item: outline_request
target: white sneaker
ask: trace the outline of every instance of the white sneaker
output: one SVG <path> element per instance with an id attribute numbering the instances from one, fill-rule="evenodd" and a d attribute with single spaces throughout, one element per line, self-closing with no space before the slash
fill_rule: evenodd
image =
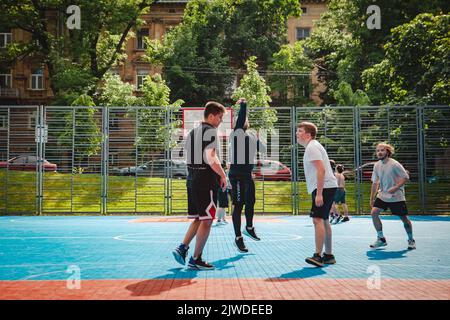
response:
<path id="1" fill-rule="evenodd" d="M 370 245 L 370 248 L 379 248 L 387 245 L 387 244 L 386 240 L 383 241 L 382 239 L 378 238 L 377 239 L 374 243 Z"/>
<path id="2" fill-rule="evenodd" d="M 408 250 L 412 250 L 416 249 L 416 247 L 415 240 L 408 240 Z"/>

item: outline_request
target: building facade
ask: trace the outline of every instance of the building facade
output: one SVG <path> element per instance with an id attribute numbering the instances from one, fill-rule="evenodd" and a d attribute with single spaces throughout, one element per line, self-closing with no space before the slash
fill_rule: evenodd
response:
<path id="1" fill-rule="evenodd" d="M 111 69 L 112 73 L 120 75 L 123 81 L 133 84 L 136 90 L 134 94 L 139 94 L 139 88 L 147 75 L 157 72 L 161 72 L 160 68 L 153 66 L 142 59 L 146 48 L 144 38 L 161 39 L 168 30 L 182 21 L 184 9 L 188 1 L 164 0 L 152 5 L 150 12 L 140 17 L 147 22 L 139 30 L 135 30 L 135 37 L 130 39 L 126 45 L 127 60 L 121 66 Z M 50 80 L 47 68 L 39 57 L 35 56 L 20 60 L 11 67 L 0 66 L 0 105 L 31 105 L 48 104 L 54 97 L 50 85 Z M 326 0 L 301 0 L 303 15 L 299 18 L 289 18 L 287 37 L 290 44 L 310 36 L 315 23 L 326 9 Z M 0 30 L 0 48 L 5 47 L 12 42 L 27 42 L 32 41 L 31 35 L 27 32 L 20 29 Z M 47 21 L 55 21 L 49 28 L 58 35 L 63 33 L 64 24 L 56 23 L 60 20 L 56 13 L 49 12 Z M 311 79 L 315 88 L 310 97 L 318 104 L 322 103 L 318 96 L 319 91 L 325 89 L 317 84 L 317 78 L 314 71 Z"/>

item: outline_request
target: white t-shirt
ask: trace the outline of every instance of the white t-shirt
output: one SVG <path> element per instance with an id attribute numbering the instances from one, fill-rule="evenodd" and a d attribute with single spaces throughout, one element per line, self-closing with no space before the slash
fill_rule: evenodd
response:
<path id="1" fill-rule="evenodd" d="M 405 195 L 405 191 L 404 186 L 400 187 L 394 194 L 389 193 L 388 190 L 397 184 L 400 178 L 409 179 L 409 175 L 401 164 L 397 161 L 391 158 L 385 163 L 380 159 L 374 166 L 371 180 L 375 184 L 379 179 L 379 188 L 378 192 L 377 197 L 386 202 L 395 202 L 406 201 Z"/>
<path id="2" fill-rule="evenodd" d="M 325 170 L 324 183 L 324 188 L 338 188 L 337 181 L 330 164 L 329 158 L 325 149 L 317 140 L 313 139 L 308 144 L 305 149 L 305 151 L 303 159 L 305 176 L 307 186 L 307 190 L 310 195 L 317 187 L 317 171 L 312 161 L 318 160 L 322 160 L 324 165 Z"/>

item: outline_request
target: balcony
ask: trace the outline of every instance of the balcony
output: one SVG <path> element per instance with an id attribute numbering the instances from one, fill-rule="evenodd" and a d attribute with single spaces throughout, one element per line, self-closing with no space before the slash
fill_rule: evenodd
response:
<path id="1" fill-rule="evenodd" d="M 15 98 L 19 97 L 19 89 L 17 88 L 4 88 L 0 87 L 0 97 L 7 98 Z"/>

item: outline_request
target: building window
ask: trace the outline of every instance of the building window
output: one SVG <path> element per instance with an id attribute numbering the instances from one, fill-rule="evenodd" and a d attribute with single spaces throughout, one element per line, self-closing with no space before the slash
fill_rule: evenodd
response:
<path id="1" fill-rule="evenodd" d="M 35 129 L 37 121 L 37 111 L 34 111 L 28 115 L 28 129 Z"/>
<path id="2" fill-rule="evenodd" d="M 43 69 L 41 68 L 35 68 L 37 69 L 32 69 L 31 78 L 31 89 L 34 90 L 42 90 L 44 89 L 43 82 Z"/>
<path id="3" fill-rule="evenodd" d="M 136 89 L 139 90 L 140 90 L 145 81 L 146 77 L 149 75 L 149 71 L 147 69 L 143 69 L 139 70 L 138 68 L 137 74 L 136 85 Z"/>
<path id="4" fill-rule="evenodd" d="M 302 40 L 308 38 L 310 35 L 310 28 L 296 28 L 296 39 L 298 40 Z"/>
<path id="5" fill-rule="evenodd" d="M 0 130 L 6 130 L 7 128 L 7 116 L 5 115 L 0 115 Z"/>
<path id="6" fill-rule="evenodd" d="M 147 28 L 142 28 L 144 29 L 140 29 L 137 34 L 137 49 L 139 50 L 143 50 L 147 48 L 147 46 L 145 42 L 145 38 L 147 38 L 149 34 L 149 29 Z"/>
<path id="7" fill-rule="evenodd" d="M 303 14 L 307 14 L 307 7 L 301 7 L 302 13 Z"/>
<path id="8" fill-rule="evenodd" d="M 117 114 L 111 114 L 110 120 L 109 123 L 109 128 L 112 130 L 118 130 L 119 128 L 119 115 Z"/>
<path id="9" fill-rule="evenodd" d="M 0 88 L 11 88 L 12 79 L 11 70 L 5 69 L 0 69 Z"/>
<path id="10" fill-rule="evenodd" d="M 0 48 L 5 48 L 10 42 L 11 44 L 12 38 L 12 33 L 0 33 Z"/>

